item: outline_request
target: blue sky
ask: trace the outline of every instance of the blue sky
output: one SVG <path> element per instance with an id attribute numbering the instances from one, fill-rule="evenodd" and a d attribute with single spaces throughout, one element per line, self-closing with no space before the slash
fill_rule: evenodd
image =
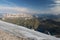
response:
<path id="1" fill-rule="evenodd" d="M 27 7 L 37 9 L 49 8 L 47 7 L 51 4 L 53 4 L 55 3 L 51 0 L 10 0 L 8 1 L 14 3 L 18 6 Z"/>
<path id="2" fill-rule="evenodd" d="M 56 14 L 60 14 L 60 0 L 0 0 L 0 13 L 33 13 L 31 14 L 38 13 L 47 13 Z"/>

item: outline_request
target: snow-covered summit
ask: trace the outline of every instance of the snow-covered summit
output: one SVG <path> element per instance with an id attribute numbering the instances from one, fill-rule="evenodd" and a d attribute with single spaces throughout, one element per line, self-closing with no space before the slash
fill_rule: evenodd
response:
<path id="1" fill-rule="evenodd" d="M 57 38 L 50 35 L 49 35 L 39 32 L 32 30 L 29 29 L 22 26 L 19 26 L 14 24 L 1 21 L 0 22 L 0 29 L 4 31 L 8 32 L 19 37 L 28 38 L 31 40 L 60 40 L 60 39 Z"/>

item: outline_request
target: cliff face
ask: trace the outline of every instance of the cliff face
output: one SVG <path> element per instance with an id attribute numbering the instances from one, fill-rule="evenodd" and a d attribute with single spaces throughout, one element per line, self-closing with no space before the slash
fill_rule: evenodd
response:
<path id="1" fill-rule="evenodd" d="M 12 19 L 17 18 L 22 19 L 20 18 L 28 19 L 32 19 L 34 17 L 32 15 L 24 13 L 19 13 L 21 14 L 16 13 L 18 14 L 4 14 L 2 19 L 4 20 L 7 19 Z"/>

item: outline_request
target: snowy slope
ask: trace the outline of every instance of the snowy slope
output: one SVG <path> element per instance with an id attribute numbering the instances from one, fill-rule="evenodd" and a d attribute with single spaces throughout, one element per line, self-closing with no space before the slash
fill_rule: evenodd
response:
<path id="1" fill-rule="evenodd" d="M 0 22 L 0 30 L 2 30 L 13 34 L 14 35 L 18 36 L 19 37 L 28 38 L 32 40 L 60 40 L 60 39 L 57 38 L 52 36 L 41 33 L 33 30 L 31 30 L 22 26 L 19 26 L 14 24 L 1 21 Z"/>

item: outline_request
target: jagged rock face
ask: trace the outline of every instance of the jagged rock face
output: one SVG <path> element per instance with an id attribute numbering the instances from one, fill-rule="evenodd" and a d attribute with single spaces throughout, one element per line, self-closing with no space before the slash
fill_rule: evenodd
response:
<path id="1" fill-rule="evenodd" d="M 21 18 L 28 19 L 32 19 L 34 17 L 32 15 L 24 13 L 19 13 L 21 14 L 16 13 L 18 14 L 4 14 L 2 20 L 9 19 L 14 19 L 14 18 L 18 19 L 16 18 L 21 19 Z"/>

